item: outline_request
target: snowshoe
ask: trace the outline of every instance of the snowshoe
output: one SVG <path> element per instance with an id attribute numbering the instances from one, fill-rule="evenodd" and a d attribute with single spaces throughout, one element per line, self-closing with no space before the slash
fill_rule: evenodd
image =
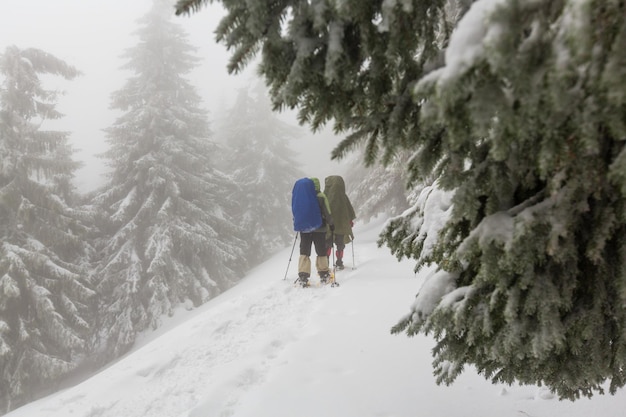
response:
<path id="1" fill-rule="evenodd" d="M 302 273 L 299 276 L 294 282 L 294 284 L 304 287 L 309 287 L 310 285 L 308 277 Z"/>
<path id="2" fill-rule="evenodd" d="M 337 259 L 335 266 L 336 270 L 343 270 L 344 268 L 344 264 L 342 259 Z"/>

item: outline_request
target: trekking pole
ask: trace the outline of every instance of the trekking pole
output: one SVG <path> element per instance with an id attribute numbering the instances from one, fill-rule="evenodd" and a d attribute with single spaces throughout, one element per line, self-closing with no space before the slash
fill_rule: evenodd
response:
<path id="1" fill-rule="evenodd" d="M 334 253 L 335 244 L 334 240 L 335 238 L 334 233 L 335 232 L 331 231 L 331 242 L 330 249 L 332 257 L 332 264 L 333 278 L 333 282 L 334 280 L 336 270 L 335 259 L 335 251 Z"/>
<path id="2" fill-rule="evenodd" d="M 351 246 L 352 248 L 352 254 L 353 266 L 352 268 L 353 270 L 356 269 L 354 253 L 354 236 L 352 236 Z"/>
<path id="3" fill-rule="evenodd" d="M 333 267 L 332 270 L 331 283 L 331 287 L 339 286 L 339 285 L 336 280 L 336 276 L 335 255 L 334 247 L 335 243 L 335 238 L 334 231 L 331 231 L 331 243 L 332 263 Z"/>
<path id="4" fill-rule="evenodd" d="M 298 231 L 295 236 L 294 241 L 289 259 L 289 260 L 284 278 L 282 279 L 285 280 L 286 280 L 289 268 L 292 258 L 293 253 L 295 246 L 296 241 L 298 236 Z"/>

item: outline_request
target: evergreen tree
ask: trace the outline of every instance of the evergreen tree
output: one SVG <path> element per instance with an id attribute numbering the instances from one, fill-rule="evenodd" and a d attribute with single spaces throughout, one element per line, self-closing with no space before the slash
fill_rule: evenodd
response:
<path id="1" fill-rule="evenodd" d="M 255 264 L 290 243 L 294 236 L 290 207 L 291 191 L 295 180 L 303 176 L 294 160 L 294 152 L 288 148 L 287 140 L 297 135 L 297 130 L 278 119 L 272 114 L 269 101 L 264 90 L 256 86 L 255 98 L 251 95 L 247 88 L 239 90 L 236 101 L 223 122 L 224 129 L 220 133 L 228 148 L 229 156 L 225 159 L 228 171 L 240 188 L 234 196 L 240 206 L 239 223 L 246 232 L 246 239 L 250 248 L 247 258 Z"/>
<path id="2" fill-rule="evenodd" d="M 260 71 L 269 83 L 276 106 L 299 107 L 300 119 L 316 127 L 334 117 L 336 130 L 350 133 L 333 154 L 338 157 L 365 140 L 367 163 L 405 147 L 413 153 L 407 167 L 414 182 L 434 173 L 440 190 L 453 192 L 449 216 L 428 256 L 423 257 L 420 209 L 390 224 L 383 238 L 396 255 L 417 258 L 418 266 L 433 261 L 441 268 L 421 289 L 411 311 L 393 331 L 430 332 L 436 337 L 435 372 L 440 382 L 451 383 L 468 363 L 493 381 L 545 384 L 565 399 L 592 395 L 609 380 L 611 393 L 626 383 L 626 206 L 626 82 L 626 4 L 617 0 L 476 0 L 379 0 L 244 2 L 222 0 L 228 13 L 217 30 L 217 38 L 235 50 L 229 68 L 236 72 L 261 50 Z M 179 12 L 195 10 L 207 1 L 179 0 Z"/>
<path id="3" fill-rule="evenodd" d="M 87 351 L 91 323 L 90 307 L 95 296 L 79 263 L 87 254 L 83 240 L 85 228 L 70 205 L 73 191 L 71 179 L 78 164 L 72 160 L 67 132 L 43 130 L 44 121 L 63 117 L 56 109 L 57 92 L 45 89 L 40 78 L 41 73 L 72 79 L 78 75 L 77 70 L 58 58 L 38 49 L 20 49 L 11 45 L 0 56 L 0 74 L 3 80 L 0 90 L 0 250 L 0 387 L 0 410 L 7 411 L 33 398 L 37 391 L 76 368 Z"/>
<path id="4" fill-rule="evenodd" d="M 366 166 L 361 163 L 355 162 L 354 167 L 346 175 L 346 183 L 352 185 L 349 190 L 350 197 L 354 206 L 358 208 L 357 216 L 360 221 L 367 222 L 378 216 L 398 215 L 409 207 L 408 192 L 406 185 L 408 181 L 405 167 L 408 160 L 408 153 L 404 152 L 392 157 L 390 161 L 385 164 L 381 163 L 374 166 Z"/>
<path id="5" fill-rule="evenodd" d="M 99 247 L 99 266 L 95 272 L 98 292 L 101 298 L 101 319 L 97 344 L 104 358 L 120 355 L 132 345 L 138 332 L 158 325 L 162 315 L 171 315 L 177 306 L 197 306 L 228 288 L 242 276 L 247 267 L 241 230 L 230 216 L 238 207 L 230 198 L 236 188 L 229 178 L 213 167 L 212 154 L 216 147 L 209 139 L 210 134 L 207 113 L 200 108 L 200 99 L 195 90 L 184 77 L 197 63 L 185 32 L 171 20 L 173 14 L 168 1 L 155 0 L 149 12 L 139 20 L 138 44 L 127 51 L 125 68 L 134 72 L 123 87 L 112 95 L 112 107 L 125 112 L 106 131 L 110 148 L 105 154 L 109 159 L 112 170 L 110 181 L 92 201 L 105 215 L 101 221 L 105 236 Z"/>

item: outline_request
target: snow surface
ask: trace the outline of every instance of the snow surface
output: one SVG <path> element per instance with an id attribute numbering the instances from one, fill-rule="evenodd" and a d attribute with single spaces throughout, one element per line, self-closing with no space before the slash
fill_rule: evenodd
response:
<path id="1" fill-rule="evenodd" d="M 493 385 L 469 369 L 451 386 L 437 386 L 432 375 L 430 352 L 435 341 L 426 336 L 390 335 L 390 328 L 408 311 L 423 280 L 432 270 L 425 269 L 416 277 L 413 272 L 414 261 L 398 261 L 384 248 L 376 248 L 376 239 L 382 223 L 375 222 L 355 229 L 356 243 L 346 248 L 346 269 L 336 274 L 341 286 L 301 289 L 292 285 L 297 269 L 297 247 L 290 263 L 291 246 L 255 269 L 237 286 L 195 310 L 179 312 L 159 329 L 144 336 L 133 351 L 109 367 L 86 381 L 9 413 L 8 417 L 249 417 L 504 417 L 508 416 L 555 417 L 622 416 L 626 405 L 626 391 L 572 402 L 557 400 L 545 387 Z M 289 263 L 288 280 L 282 280 Z"/>

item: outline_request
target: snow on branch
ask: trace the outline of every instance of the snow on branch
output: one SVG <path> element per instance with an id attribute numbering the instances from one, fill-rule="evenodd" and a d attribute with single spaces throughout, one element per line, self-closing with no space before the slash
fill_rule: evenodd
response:
<path id="1" fill-rule="evenodd" d="M 434 84 L 442 86 L 461 77 L 478 62 L 486 57 L 486 51 L 490 45 L 500 37 L 503 29 L 499 23 L 488 19 L 505 0 L 480 0 L 475 2 L 461 20 L 451 36 L 448 47 L 445 52 L 445 66 L 433 71 L 421 79 L 417 84 L 415 88 L 416 93 L 423 92 Z"/>
<path id="2" fill-rule="evenodd" d="M 448 305 L 458 300 L 456 291 L 457 289 L 455 283 L 458 274 L 452 273 L 442 270 L 436 270 L 427 276 L 424 283 L 416 297 L 411 308 L 413 317 L 412 318 L 413 323 L 419 323 L 426 319 L 442 302 Z M 447 297 L 451 294 L 455 294 L 451 297 Z"/>

